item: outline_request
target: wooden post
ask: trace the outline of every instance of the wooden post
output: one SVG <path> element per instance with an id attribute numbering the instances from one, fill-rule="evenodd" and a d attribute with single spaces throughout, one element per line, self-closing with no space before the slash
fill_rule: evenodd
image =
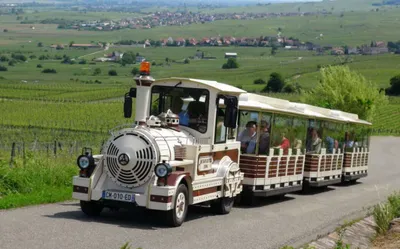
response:
<path id="1" fill-rule="evenodd" d="M 57 143 L 58 142 L 54 141 L 54 156 L 56 156 L 57 152 Z"/>
<path id="2" fill-rule="evenodd" d="M 12 144 L 11 156 L 10 163 L 10 167 L 14 166 L 13 165 L 13 163 L 15 155 L 15 145 L 16 145 L 14 141 Z"/>

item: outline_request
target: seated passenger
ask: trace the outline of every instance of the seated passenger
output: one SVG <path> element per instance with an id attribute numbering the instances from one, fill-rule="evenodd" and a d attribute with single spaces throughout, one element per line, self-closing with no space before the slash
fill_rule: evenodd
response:
<path id="1" fill-rule="evenodd" d="M 284 149 L 283 150 L 283 155 L 287 155 L 288 154 L 288 150 L 290 147 L 290 142 L 288 138 L 286 138 L 286 136 L 285 132 L 282 132 L 282 137 L 281 144 L 278 146 L 274 148 Z"/>
<path id="2" fill-rule="evenodd" d="M 333 153 L 334 144 L 335 142 L 333 138 L 329 136 L 326 137 L 327 149 L 327 153 L 331 154 L 332 153 Z"/>
<path id="3" fill-rule="evenodd" d="M 312 128 L 311 132 L 312 136 L 311 143 L 311 150 L 306 153 L 310 154 L 319 154 L 321 151 L 322 141 L 319 136 L 317 130 L 314 128 Z"/>
<path id="4" fill-rule="evenodd" d="M 265 121 L 261 121 L 260 134 L 259 150 L 259 154 L 269 155 L 270 143 L 269 124 Z"/>
<path id="5" fill-rule="evenodd" d="M 246 125 L 246 130 L 243 131 L 238 137 L 238 141 L 242 142 L 241 143 L 241 147 L 242 153 L 249 154 L 254 154 L 255 152 L 257 136 L 256 132 L 257 128 L 257 123 L 253 121 L 249 121 Z"/>

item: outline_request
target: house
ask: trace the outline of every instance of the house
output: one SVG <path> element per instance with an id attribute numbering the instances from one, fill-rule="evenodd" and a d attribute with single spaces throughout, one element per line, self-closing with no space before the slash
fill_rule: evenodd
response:
<path id="1" fill-rule="evenodd" d="M 225 53 L 225 58 L 237 58 L 237 53 Z"/>
<path id="2" fill-rule="evenodd" d="M 359 54 L 359 52 L 357 48 L 353 47 L 348 47 L 347 52 L 349 55 L 354 54 Z"/>
<path id="3" fill-rule="evenodd" d="M 366 46 L 362 48 L 362 51 L 361 51 L 363 55 L 375 55 L 379 54 L 388 53 L 389 51 L 390 50 L 386 47 L 366 47 Z"/>
<path id="4" fill-rule="evenodd" d="M 140 63 L 146 60 L 145 57 L 141 56 L 136 56 L 136 63 Z"/>

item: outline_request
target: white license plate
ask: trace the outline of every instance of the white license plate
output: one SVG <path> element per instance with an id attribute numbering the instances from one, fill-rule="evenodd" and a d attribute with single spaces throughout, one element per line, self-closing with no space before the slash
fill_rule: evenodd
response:
<path id="1" fill-rule="evenodd" d="M 111 191 L 103 191 L 103 199 L 114 200 L 126 202 L 135 202 L 135 195 L 134 193 L 130 193 Z"/>

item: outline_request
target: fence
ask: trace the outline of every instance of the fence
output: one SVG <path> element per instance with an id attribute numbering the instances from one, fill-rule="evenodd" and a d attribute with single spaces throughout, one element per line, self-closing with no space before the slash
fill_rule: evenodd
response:
<path id="1" fill-rule="evenodd" d="M 10 144 L 0 144 L 0 150 L 10 156 L 9 161 L 10 168 L 14 163 L 15 158 L 20 157 L 25 159 L 28 152 L 35 153 L 41 153 L 49 157 L 56 157 L 59 155 L 75 156 L 81 153 L 82 147 L 90 147 L 93 149 L 93 153 L 100 153 L 102 147 L 105 141 L 100 144 L 90 144 L 80 141 L 70 141 L 66 142 L 64 141 L 42 142 L 40 143 L 36 141 L 32 143 L 20 142 L 13 142 Z"/>

